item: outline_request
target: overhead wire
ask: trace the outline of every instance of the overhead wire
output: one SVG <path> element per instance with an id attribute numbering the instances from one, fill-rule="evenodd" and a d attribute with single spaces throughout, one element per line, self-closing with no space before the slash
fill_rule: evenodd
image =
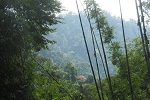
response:
<path id="1" fill-rule="evenodd" d="M 100 83 L 101 95 L 102 95 L 102 100 L 104 100 L 103 88 L 102 88 L 101 75 L 100 75 L 100 68 L 99 69 L 98 58 L 97 58 L 97 52 L 96 52 L 95 41 L 94 40 L 93 34 L 91 33 L 92 36 L 93 47 L 94 47 L 94 56 L 96 60 L 96 66 L 97 66 L 98 76 L 99 77 L 99 83 Z M 92 32 L 92 31 L 91 31 Z"/>
<path id="2" fill-rule="evenodd" d="M 99 54 L 100 58 L 101 58 L 102 64 L 106 78 L 107 80 L 108 78 L 108 77 L 104 63 L 104 61 L 99 47 L 95 34 L 93 32 L 93 34 L 96 44 Z"/>
<path id="3" fill-rule="evenodd" d="M 71 94 L 69 93 L 67 89 L 64 89 L 66 88 L 62 86 L 62 87 L 61 87 L 72 100 L 75 100 Z M 56 80 L 54 76 L 53 78 L 53 74 L 52 76 L 48 71 L 46 71 L 49 76 L 59 85 L 61 86 L 61 84 L 57 81 L 57 78 Z M 43 67 L 44 66 L 40 64 L 34 57 L 30 56 L 28 57 L 30 57 L 44 70 L 46 69 Z M 25 50 L 22 46 L 18 45 L 20 46 L 17 46 L 21 51 L 28 52 L 26 51 Z M 20 35 L 23 40 L 24 38 Z M 12 41 L 13 45 L 16 45 L 13 43 Z"/>
<path id="4" fill-rule="evenodd" d="M 126 44 L 126 40 L 125 36 L 124 27 L 122 15 L 121 6 L 120 0 L 119 0 L 120 8 L 121 18 L 122 26 L 124 41 L 125 48 L 126 54 L 126 58 L 128 69 L 128 73 L 129 77 L 128 75 L 130 85 L 130 89 L 132 97 L 132 100 L 134 100 L 132 83 L 131 82 L 131 76 L 128 58 L 127 48 Z M 144 31 L 144 37 L 143 37 L 142 27 L 140 23 L 140 19 L 138 10 L 137 5 L 137 1 L 135 0 L 136 4 L 138 19 L 138 27 L 139 25 L 142 41 L 144 54 L 147 55 L 145 58 L 146 59 L 148 59 L 148 52 L 149 50 L 147 50 L 147 54 L 146 52 L 146 48 L 147 49 L 149 48 L 145 47 L 147 48 L 143 47 L 147 45 L 146 42 L 146 41 L 144 43 L 144 38 L 145 36 L 145 40 L 146 40 L 146 32 L 144 21 L 144 16 L 142 15 L 143 28 Z M 102 56 L 98 47 L 98 44 L 94 33 L 93 32 L 93 30 L 90 24 L 91 29 L 91 33 L 93 34 L 92 37 L 93 44 L 94 48 L 95 55 L 97 67 L 98 69 L 98 61 L 95 48 L 95 44 L 96 42 L 97 47 L 101 58 L 102 59 Z M 88 47 L 86 41 L 84 32 L 82 24 L 81 17 L 79 11 L 78 5 L 77 4 L 78 13 L 79 13 L 79 17 L 81 25 L 84 38 L 88 54 L 88 55 L 90 62 L 91 68 L 92 66 L 92 63 L 89 56 L 90 55 L 88 49 Z M 104 54 L 105 62 L 106 64 L 107 72 L 107 74 L 105 70 L 104 70 L 107 78 L 108 77 L 110 82 L 111 79 L 109 78 L 110 76 L 107 63 L 106 60 L 107 62 L 105 55 L 106 57 L 105 53 Z M 60 84 L 48 71 L 48 74 L 56 83 L 60 85 Z M 44 68 L 40 63 L 35 60 L 35 58 L 31 57 L 34 61 L 36 61 L 38 65 L 40 65 L 43 70 Z M 66 89 L 64 89 L 67 94 L 74 100 L 75 100 L 68 92 Z M 141 15 L 143 11 L 142 12 L 142 7 L 140 3 L 141 13 Z M 146 61 L 147 63 L 147 67 L 149 68 L 149 64 L 148 63 L 150 62 Z M 100 74 L 98 71 L 99 77 L 99 81 L 100 79 Z M 103 59 L 102 61 L 103 67 L 104 65 Z M 96 80 L 96 78 L 94 74 L 93 76 L 95 77 L 94 80 Z M 91 69 L 92 69 L 92 73 L 94 71 L 92 67 Z M 76 0 L 76 5 L 77 3 L 77 1 L 78 0 Z M 104 43 L 101 40 L 102 44 Z M 95 40 L 95 43 L 94 42 L 94 38 Z M 140 0 L 139 0 L 140 2 L 142 1 Z M 97 83 L 96 81 L 94 82 Z M 96 87 L 98 86 L 97 84 Z M 97 90 L 99 91 L 98 88 Z M 104 52 L 104 48 L 103 51 Z M 150 69 L 147 69 L 149 70 L 150 70 Z M 108 76 L 107 75 L 108 72 Z M 112 93 L 113 95 L 113 92 Z"/>
<path id="5" fill-rule="evenodd" d="M 104 62 L 102 57 L 99 46 L 98 46 L 97 40 L 95 34 L 94 34 L 94 31 L 92 32 L 93 35 L 95 40 L 95 39 L 96 45 L 98 49 L 102 61 L 103 66 L 106 66 L 104 65 Z M 118 58 L 119 62 L 122 65 L 122 63 L 120 57 L 118 55 L 117 58 Z M 106 70 L 105 67 L 104 67 L 104 71 L 106 76 L 106 79 L 109 79 L 107 78 L 107 73 L 106 73 Z M 88 20 L 89 20 L 88 15 L 87 15 L 87 11 L 84 10 Z M 113 42 L 111 41 L 111 44 L 113 44 Z M 113 46 L 113 48 L 116 48 L 112 45 Z M 91 22 L 89 22 L 91 24 Z M 81 2 L 81 1 L 80 1 Z M 82 6 L 83 6 L 83 5 Z M 84 7 L 83 7 L 84 8 Z M 116 49 L 115 49 L 116 50 Z"/>
<path id="6" fill-rule="evenodd" d="M 70 94 L 66 88 L 62 86 L 63 87 L 61 87 L 72 100 L 75 100 L 73 96 Z M 52 76 L 47 70 L 46 72 L 57 84 L 61 86 L 61 85 L 57 80 L 57 78 L 56 80 L 54 76 L 53 78 L 53 74 Z M 44 71 L 46 69 L 43 67 L 44 66 L 40 64 L 34 57 L 30 56 Z M 17 46 L 23 51 L 25 51 L 25 49 L 20 46 Z M 21 37 L 23 40 L 22 36 Z"/>
<path id="7" fill-rule="evenodd" d="M 90 26 L 91 33 L 93 46 L 94 48 L 94 55 L 96 62 L 97 69 L 98 73 L 99 80 L 101 92 L 102 100 L 104 100 L 104 95 L 102 85 L 101 79 L 100 70 L 98 62 L 96 48 L 94 38 L 93 33 L 94 35 L 94 30 L 93 30 L 91 22 L 90 17 L 88 10 L 88 8 L 87 11 L 88 17 L 87 15 Z M 86 7 L 87 8 L 87 4 Z"/>
<path id="8" fill-rule="evenodd" d="M 81 15 L 80 14 L 77 0 L 75 0 L 76 2 L 77 9 L 78 11 L 79 19 L 80 23 L 83 36 L 86 48 L 89 61 L 92 72 L 94 79 L 94 80 L 96 87 L 99 99 L 100 100 L 101 100 L 101 98 L 98 86 L 96 79 L 95 73 L 94 70 L 91 59 L 88 47 L 85 35 L 82 23 Z"/>
<path id="9" fill-rule="evenodd" d="M 150 56 L 149 54 L 148 39 L 147 38 L 145 25 L 144 20 L 145 22 L 144 18 L 142 5 L 141 0 L 139 0 L 139 6 L 141 13 L 141 17 L 139 13 L 139 12 L 137 0 L 135 0 L 137 14 L 138 20 L 138 24 L 140 31 L 142 42 L 142 46 L 144 54 L 144 59 L 145 57 L 144 61 L 145 60 L 148 71 L 146 76 L 147 76 L 145 80 L 147 81 L 147 84 L 149 80 L 150 82 L 150 67 L 149 60 L 150 58 L 148 57 Z M 141 24 L 143 21 L 143 31 L 142 29 L 142 25 Z M 148 92 L 148 86 L 145 87 L 147 87 L 146 89 Z M 140 16 L 141 18 L 141 19 L 140 21 Z"/>
<path id="10" fill-rule="evenodd" d="M 103 39 L 102 38 L 102 34 L 100 28 L 100 23 L 99 22 L 97 23 L 99 28 L 98 29 L 100 36 L 101 43 L 104 56 L 105 65 L 108 77 L 108 79 L 109 83 L 108 83 L 110 91 L 112 96 L 112 100 L 115 100 L 114 93 L 112 88 L 112 84 L 109 71 L 107 59 L 104 47 Z M 96 16 L 96 20 L 99 20 L 97 12 L 96 4 L 95 6 L 94 0 L 91 1 L 93 1 L 94 9 Z"/>
<path id="11" fill-rule="evenodd" d="M 100 48 L 97 41 L 96 37 L 94 33 L 94 30 L 92 33 L 94 37 L 95 42 L 97 47 L 100 58 L 101 58 L 102 64 L 106 78 L 107 80 L 108 78 L 107 73 L 105 67 L 104 62 L 101 51 L 100 52 Z M 87 8 L 86 9 L 85 11 L 85 9 L 81 1 L 82 0 L 78 0 L 80 1 L 82 6 L 84 9 L 86 16 L 89 22 L 88 14 L 87 13 L 87 10 L 86 12 Z M 122 64 L 121 60 L 119 56 L 117 56 L 118 59 L 121 65 L 122 65 Z M 111 45 L 114 47 L 112 48 L 116 48 L 112 45 L 113 43 L 111 39 Z M 88 23 L 92 24 L 91 23 L 91 22 Z"/>
<path id="12" fill-rule="evenodd" d="M 91 33 L 93 34 L 92 39 L 94 36 L 94 39 L 96 43 L 96 45 L 98 49 L 99 54 L 101 58 L 104 70 L 106 77 L 107 81 L 109 81 L 108 78 L 105 67 L 104 63 L 101 52 L 100 53 L 100 49 L 98 45 L 96 37 L 94 33 L 94 31 Z M 89 14 L 87 14 L 88 12 L 86 7 L 86 10 L 84 10 L 90 25 L 90 27 L 92 27 L 89 16 Z M 122 65 L 122 64 L 121 60 L 119 56 L 117 56 L 118 59 L 120 64 Z M 83 8 L 85 9 L 83 6 L 83 4 L 81 3 Z M 114 44 L 112 42 L 111 40 L 111 44 L 112 44 Z M 115 47 L 113 45 L 112 45 L 113 47 L 114 49 Z M 93 30 L 93 28 L 90 29 Z M 101 91 L 103 91 L 102 89 Z M 80 0 L 80 2 L 81 2 L 81 1 Z M 115 49 L 115 50 L 116 50 L 117 49 Z M 102 93 L 102 95 L 103 95 L 103 94 Z M 103 98 L 104 98 L 104 97 L 103 96 Z"/>
<path id="13" fill-rule="evenodd" d="M 92 33 L 94 37 L 94 41 L 95 40 L 98 51 L 99 55 L 101 59 L 103 68 L 106 78 L 107 80 L 108 78 L 106 70 L 104 63 L 104 62 L 101 51 L 100 52 L 100 48 L 97 41 L 96 37 L 94 33 L 94 30 Z M 84 10 L 86 16 L 89 22 L 88 14 L 86 13 L 88 13 L 87 8 L 85 9 L 81 1 L 82 0 L 79 0 Z M 119 56 L 117 56 L 118 59 L 120 64 L 123 65 Z M 112 44 L 113 44 L 112 39 L 110 42 L 113 47 L 115 50 L 116 50 L 114 46 Z M 89 23 L 90 25 L 90 22 Z"/>
<path id="14" fill-rule="evenodd" d="M 94 35 L 94 41 L 95 39 L 96 46 L 98 50 L 99 55 L 102 62 L 103 69 L 106 77 L 107 79 L 107 73 L 105 67 L 104 62 L 101 51 L 100 52 L 100 48 L 97 41 L 96 37 L 94 33 L 94 30 L 92 33 L 93 37 Z M 88 21 L 92 30 L 93 30 L 92 26 L 91 22 L 87 13 L 88 13 L 87 8 L 85 9 L 81 1 L 82 0 L 79 0 L 83 8 Z"/>
<path id="15" fill-rule="evenodd" d="M 62 85 L 56 80 L 58 79 L 54 79 L 56 78 L 52 76 L 54 75 L 52 75 L 47 71 L 46 71 L 49 76 L 59 85 Z M 31 56 L 32 60 L 33 59 L 44 71 L 45 69 L 35 58 Z M 73 99 L 71 100 L 75 100 L 72 95 L 67 91 L 69 90 L 67 90 L 63 87 L 62 87 L 65 92 Z"/>
<path id="16" fill-rule="evenodd" d="M 142 24 L 141 26 L 140 16 L 138 8 L 138 5 L 137 0 L 135 0 L 136 8 L 137 14 L 138 22 L 137 26 L 138 24 L 140 32 L 142 42 L 142 46 L 144 54 L 144 56 L 146 64 L 148 71 L 148 76 L 149 76 L 148 80 L 150 80 L 150 72 L 149 59 L 148 55 L 150 54 L 146 54 L 150 52 L 146 51 L 149 49 L 146 50 L 146 45 L 147 41 L 144 40 L 146 39 L 144 39 L 146 34 L 144 35 L 143 36 Z M 143 8 L 141 7 L 140 7 L 141 9 Z M 141 13 L 143 13 L 142 10 Z M 140 5 L 142 6 L 141 3 Z M 143 29 L 145 30 L 144 27 Z M 143 15 L 142 17 L 144 17 Z M 139 3 L 140 3 L 140 2 L 139 1 Z M 143 20 L 144 22 L 144 19 Z M 145 25 L 145 24 L 144 23 L 144 25 Z"/>
<path id="17" fill-rule="evenodd" d="M 148 59 L 146 52 L 145 43 L 143 33 L 141 24 L 140 20 L 140 16 L 139 13 L 137 0 L 135 0 L 136 8 L 138 21 L 137 24 L 138 22 L 137 26 L 138 24 L 140 32 L 142 42 L 142 46 L 144 54 L 144 56 L 146 63 L 148 69 L 149 67 L 149 63 L 147 59 Z"/>
<path id="18" fill-rule="evenodd" d="M 79 0 L 83 8 L 88 21 L 90 26 L 91 33 L 92 39 L 94 50 L 94 54 L 96 62 L 97 69 L 98 73 L 99 80 L 101 92 L 102 100 L 104 100 L 104 95 L 102 85 L 100 71 L 98 61 L 96 49 L 97 46 L 98 52 L 102 61 L 103 66 L 106 77 L 107 80 L 107 75 L 105 67 L 102 56 L 100 50 L 100 49 L 97 42 L 96 36 L 95 36 L 93 28 L 91 22 L 89 12 L 87 8 L 87 4 L 86 6 L 86 10 L 84 7 L 81 1 Z"/>
<path id="19" fill-rule="evenodd" d="M 149 81 L 150 79 L 150 69 L 149 62 L 150 56 L 149 49 L 148 45 L 149 43 L 146 32 L 145 22 L 143 13 L 143 9 L 141 0 L 139 0 L 139 5 L 141 13 L 141 20 L 143 24 L 143 30 L 144 38 L 145 42 L 144 40 L 145 43 L 146 55 L 147 58 L 146 58 L 148 66 L 148 71 Z"/>
<path id="20" fill-rule="evenodd" d="M 127 70 L 128 74 L 128 79 L 130 88 L 130 92 L 132 100 L 134 100 L 134 94 L 133 96 L 134 92 L 133 94 L 133 88 L 131 80 L 131 72 L 129 64 L 128 55 L 127 49 L 126 40 L 124 28 L 124 24 L 122 15 L 121 2 L 120 0 L 119 1 L 120 12 L 121 18 L 122 30 L 123 34 L 124 44 L 126 57 Z"/>

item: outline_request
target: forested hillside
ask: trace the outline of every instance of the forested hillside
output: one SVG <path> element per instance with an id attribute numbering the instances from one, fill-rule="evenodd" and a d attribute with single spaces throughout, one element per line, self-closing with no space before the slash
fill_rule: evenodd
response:
<path id="1" fill-rule="evenodd" d="M 137 21 L 133 20 L 126 21 L 119 17 L 111 16 L 111 14 L 105 11 L 103 11 L 95 0 L 84 0 L 84 4 L 86 7 L 85 11 L 79 11 L 78 4 L 78 0 L 76 0 L 76 5 L 79 13 L 74 13 L 70 12 L 65 14 L 60 14 L 63 9 L 60 1 L 56 0 L 0 0 L 0 74 L 0 100 L 150 100 L 150 63 L 149 40 L 149 21 L 150 1 L 141 2 L 141 0 L 135 0 L 137 13 Z"/>
<path id="2" fill-rule="evenodd" d="M 62 66 L 64 66 L 67 62 L 71 62 L 76 66 L 78 71 L 78 75 L 83 75 L 88 76 L 86 75 L 91 74 L 89 64 L 87 53 L 86 51 L 82 33 L 78 16 L 79 15 L 71 12 L 68 13 L 63 15 L 58 16 L 63 19 L 59 20 L 63 23 L 58 24 L 54 26 L 57 30 L 56 32 L 48 35 L 47 38 L 52 39 L 56 41 L 56 44 L 50 45 L 49 46 L 50 49 L 48 50 L 41 50 L 40 53 L 45 56 L 52 59 L 54 62 L 59 64 Z M 111 40 L 113 41 L 117 41 L 123 43 L 122 29 L 120 17 L 111 16 L 109 13 L 105 12 L 104 11 L 104 15 L 105 15 L 109 25 L 113 26 L 115 39 Z M 125 24 L 125 30 L 126 36 L 128 40 L 129 41 L 140 36 L 139 30 L 135 20 L 131 19 L 130 21 L 125 21 L 124 26 Z M 89 47 L 92 59 L 94 62 L 94 54 L 91 37 L 89 24 L 85 12 L 81 12 L 81 16 L 83 20 L 83 24 L 85 31 Z M 112 65 L 110 61 L 109 60 L 110 69 L 112 74 L 115 74 L 114 69 L 115 71 L 115 66 Z M 105 72 L 104 71 L 102 67 L 102 63 L 100 59 L 99 62 L 100 66 L 101 64 L 101 73 Z M 96 31 L 96 35 L 98 39 L 99 38 L 98 31 Z M 107 54 L 107 58 L 108 57 L 110 56 L 108 52 Z M 100 40 L 98 40 L 99 45 L 100 43 Z M 108 48 L 106 48 L 107 50 L 108 51 Z M 102 47 L 101 46 L 101 45 L 98 46 Z M 109 45 L 105 46 L 108 47 L 108 46 Z M 96 66 L 96 65 L 97 64 L 93 65 Z"/>

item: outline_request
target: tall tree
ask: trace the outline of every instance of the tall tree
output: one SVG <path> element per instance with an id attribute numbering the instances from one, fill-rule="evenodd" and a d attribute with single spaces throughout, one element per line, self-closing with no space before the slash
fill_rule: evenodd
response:
<path id="1" fill-rule="evenodd" d="M 31 90 L 30 83 L 31 83 L 33 70 L 35 65 L 30 57 L 34 50 L 38 51 L 42 48 L 47 48 L 46 44 L 49 43 L 54 43 L 54 41 L 51 41 L 45 38 L 45 35 L 49 32 L 53 32 L 56 30 L 51 28 L 51 25 L 56 24 L 59 22 L 57 17 L 55 15 L 61 11 L 61 3 L 56 0 L 0 0 L 0 53 L 0 68 L 1 66 L 0 75 L 0 91 L 0 98 L 3 100 L 13 99 L 18 100 L 23 100 L 32 99 L 29 95 L 29 90 Z"/>
<path id="2" fill-rule="evenodd" d="M 64 68 L 65 73 L 66 72 L 65 78 L 66 80 L 70 80 L 74 83 L 75 81 L 76 83 L 77 71 L 75 67 L 72 63 L 68 62 Z"/>
<path id="3" fill-rule="evenodd" d="M 104 16 L 103 12 L 99 6 L 96 2 L 95 0 L 87 0 L 83 1 L 85 2 L 87 8 L 85 9 L 89 12 L 89 16 L 91 20 L 94 19 L 96 27 L 97 30 L 101 30 L 99 31 L 101 32 L 104 39 L 105 44 L 106 43 L 110 43 L 111 39 L 113 39 L 114 38 L 113 33 L 113 27 L 110 26 L 107 21 L 105 16 Z"/>
<path id="4" fill-rule="evenodd" d="M 143 9 L 147 19 L 146 20 L 147 24 L 149 24 L 150 20 L 150 12 L 149 14 L 150 10 L 150 1 L 149 0 L 147 1 L 143 1 L 143 4 L 142 2 Z"/>
<path id="5" fill-rule="evenodd" d="M 144 60 L 144 55 L 143 53 L 140 39 L 136 38 L 128 45 L 129 51 L 128 49 L 129 57 L 129 62 L 131 69 L 132 76 L 131 77 L 133 81 L 132 81 L 134 93 L 134 98 L 137 100 L 148 100 L 149 98 L 149 87 L 146 86 L 149 86 L 149 82 L 145 79 L 147 79 L 147 71 L 146 64 Z M 126 61 L 125 54 L 120 52 L 122 52 L 122 48 L 121 50 L 119 43 L 114 42 L 114 43 L 110 48 L 111 51 L 112 49 L 111 56 L 111 61 L 112 61 L 115 66 L 116 64 L 117 70 L 117 75 L 113 76 L 112 78 L 113 82 L 114 94 L 116 99 L 124 100 L 128 100 L 131 99 L 129 88 L 128 81 L 127 69 L 125 68 L 126 64 Z M 107 94 L 108 89 L 106 89 L 107 84 L 105 87 L 106 91 L 105 91 Z M 106 96 L 109 97 L 109 96 L 110 95 Z"/>

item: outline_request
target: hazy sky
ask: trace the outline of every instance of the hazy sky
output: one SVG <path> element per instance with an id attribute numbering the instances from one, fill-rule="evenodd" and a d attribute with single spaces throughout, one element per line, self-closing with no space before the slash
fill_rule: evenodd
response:
<path id="1" fill-rule="evenodd" d="M 135 0 L 121 0 L 122 7 L 123 17 L 124 19 L 129 20 L 131 18 L 133 19 L 137 19 L 135 5 Z M 105 10 L 109 12 L 113 15 L 118 16 L 120 16 L 119 4 L 119 0 L 96 0 L 99 4 L 101 8 L 101 9 Z M 76 3 L 75 5 L 75 0 L 58 0 L 62 2 L 64 7 L 65 7 L 66 10 L 70 11 L 77 12 Z M 81 2 L 78 2 L 80 6 L 80 10 L 81 10 L 83 9 L 80 3 Z M 82 2 L 83 2 L 83 0 L 79 0 Z"/>

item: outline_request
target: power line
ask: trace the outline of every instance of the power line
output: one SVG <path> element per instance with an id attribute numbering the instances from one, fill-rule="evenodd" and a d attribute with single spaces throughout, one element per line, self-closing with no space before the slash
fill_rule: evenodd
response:
<path id="1" fill-rule="evenodd" d="M 94 31 L 92 33 L 94 37 L 96 44 L 97 47 L 101 58 L 104 70 L 106 76 L 106 80 L 107 78 L 108 80 L 106 71 L 105 67 L 101 53 L 99 47 L 95 36 Z M 88 20 L 90 24 L 90 28 L 91 27 L 91 23 L 89 17 L 87 13 L 87 12 L 89 12 L 84 10 Z M 122 63 L 119 56 L 117 56 L 120 63 L 122 66 Z M 81 3 L 83 8 L 84 8 L 82 3 Z M 94 28 L 90 29 L 93 30 L 93 29 Z M 112 45 L 112 40 L 111 43 Z M 108 82 L 109 84 L 109 79 Z M 80 2 L 81 2 L 81 1 L 80 0 Z M 87 9 L 87 8 L 86 7 L 86 9 Z"/>
<path id="2" fill-rule="evenodd" d="M 141 20 L 143 21 L 140 21 L 140 17 L 138 7 L 137 0 L 135 0 L 137 14 L 138 20 L 138 24 L 140 31 L 142 41 L 142 45 L 144 54 L 144 59 L 145 57 L 144 61 L 145 59 L 146 65 L 148 70 L 146 79 L 144 80 L 149 81 L 150 79 L 150 71 L 149 60 L 150 58 L 149 57 L 150 55 L 149 54 L 148 39 L 147 38 L 145 25 L 144 20 L 143 10 L 141 0 L 139 0 L 140 7 L 139 5 L 141 13 Z M 142 31 L 142 27 L 141 22 L 143 22 L 143 33 Z M 147 90 L 148 92 L 148 88 L 146 88 Z M 144 36 L 143 34 L 144 31 Z M 147 85 L 146 87 L 148 87 Z"/>
<path id="3" fill-rule="evenodd" d="M 130 87 L 130 91 L 132 99 L 133 100 L 134 100 L 134 95 L 133 97 L 134 92 L 133 94 L 133 89 L 131 79 L 130 66 L 129 67 L 128 54 L 127 49 L 126 40 L 124 28 L 124 26 L 122 14 L 121 4 L 120 0 L 119 0 L 120 12 L 121 17 L 122 29 L 124 41 L 124 44 L 126 56 L 126 60 L 128 73 L 128 79 Z"/>
<path id="4" fill-rule="evenodd" d="M 94 30 L 93 30 L 90 18 L 89 12 L 87 8 L 87 4 L 86 7 L 86 9 L 84 8 L 82 3 L 81 2 L 80 0 L 80 2 L 82 6 L 83 7 L 87 18 L 90 26 L 91 33 L 92 39 L 94 50 L 94 54 L 96 62 L 97 69 L 98 73 L 99 80 L 101 92 L 102 100 L 104 100 L 104 95 L 102 85 L 101 79 L 99 66 L 97 56 L 95 44 L 96 41 L 96 45 L 97 47 L 102 61 L 104 70 L 105 71 L 106 79 L 107 77 L 106 70 L 105 69 L 102 56 L 99 48 L 98 45 L 94 32 Z"/>
<path id="5" fill-rule="evenodd" d="M 71 94 L 64 88 L 66 87 L 61 86 L 63 87 L 61 87 L 72 100 L 75 100 Z M 59 85 L 62 85 L 56 80 L 58 79 L 54 79 L 56 78 L 52 76 L 54 75 L 52 75 L 47 71 L 46 71 L 49 76 Z M 45 69 L 34 57 L 30 56 L 28 57 L 31 57 L 44 71 Z M 25 51 L 25 50 L 22 46 L 18 45 L 17 46 L 20 50 L 21 51 L 27 52 L 29 51 Z M 24 38 L 20 35 L 23 40 Z M 15 45 L 13 42 L 11 43 L 14 45 Z M 48 76 L 48 78 L 49 78 L 49 77 Z"/>
<path id="6" fill-rule="evenodd" d="M 87 13 L 88 13 L 87 17 L 88 17 L 88 20 L 90 25 L 91 35 L 92 36 L 93 47 L 94 47 L 94 56 L 95 56 L 95 60 L 96 60 L 96 66 L 97 66 L 98 76 L 99 77 L 100 89 L 101 89 L 101 96 L 102 96 L 102 100 L 104 100 L 103 88 L 102 88 L 101 76 L 100 76 L 100 69 L 99 69 L 98 59 L 97 59 L 96 47 L 95 47 L 94 35 L 93 34 L 94 34 L 94 31 L 92 27 L 91 20 L 90 20 L 90 15 L 89 15 L 88 9 L 87 9 Z M 86 5 L 87 6 L 87 5 Z M 87 8 L 87 7 L 86 8 Z"/>
<path id="7" fill-rule="evenodd" d="M 30 56 L 44 71 L 45 69 L 34 57 Z M 46 71 L 49 76 L 59 85 L 62 85 L 47 71 Z M 63 87 L 62 87 L 67 94 L 73 99 L 71 100 L 75 100 L 69 92 Z"/>
<path id="8" fill-rule="evenodd" d="M 145 59 L 147 67 L 148 69 L 149 65 L 149 64 L 147 60 L 146 52 L 144 39 L 143 35 L 142 28 L 140 21 L 140 17 L 139 13 L 138 8 L 137 0 L 135 0 L 136 8 L 138 21 L 138 25 L 140 30 L 140 33 L 142 41 L 142 45 Z"/>
<path id="9" fill-rule="evenodd" d="M 96 62 L 98 73 L 100 86 L 102 98 L 102 100 L 104 100 L 104 95 L 102 85 L 100 73 L 100 69 L 99 66 L 96 52 L 95 44 L 94 41 L 95 43 L 93 35 L 91 33 L 93 42 L 94 48 L 94 54 L 96 61 Z"/>
<path id="10" fill-rule="evenodd" d="M 44 66 L 40 64 L 34 57 L 30 56 L 44 71 L 46 69 L 43 67 Z M 46 71 L 49 76 L 59 85 L 62 85 L 56 80 L 58 79 L 54 79 L 56 78 L 52 76 L 54 75 L 52 75 L 47 71 Z M 62 88 L 68 95 L 72 100 L 75 100 L 71 94 L 64 88 L 66 87 L 62 87 Z M 25 49 L 20 46 L 17 47 L 21 49 L 20 50 L 24 51 L 25 52 L 26 52 Z M 21 37 L 23 40 L 22 36 Z"/>
<path id="11" fill-rule="evenodd" d="M 104 58 L 106 66 L 105 65 L 107 72 L 109 83 L 109 87 L 112 97 L 113 100 L 115 100 L 114 93 L 113 92 L 111 80 L 108 66 L 106 55 L 103 42 L 102 35 L 100 28 L 100 24 L 98 20 L 99 20 L 97 12 L 96 4 L 95 6 L 94 0 L 92 0 L 94 5 L 95 12 L 96 16 L 96 20 L 98 21 L 98 30 L 100 35 L 101 45 L 102 43 L 102 48 L 104 56 Z"/>
<path id="12" fill-rule="evenodd" d="M 101 100 L 100 91 L 99 93 L 98 85 L 96 79 L 95 74 L 92 63 L 90 56 L 90 55 L 87 43 L 84 31 L 82 23 L 81 15 L 80 14 L 77 0 L 75 0 L 76 2 L 76 4 L 78 12 L 80 23 L 81 27 L 84 40 L 87 52 L 90 64 L 92 72 L 94 79 L 97 91 L 99 99 L 100 100 Z"/>
<path id="13" fill-rule="evenodd" d="M 108 77 L 104 63 L 104 60 L 103 60 L 101 52 L 96 38 L 95 34 L 93 33 L 94 38 L 96 43 L 96 45 L 98 49 L 99 55 L 102 61 L 102 64 L 106 78 L 107 80 L 108 78 Z"/>
<path id="14" fill-rule="evenodd" d="M 96 62 L 98 73 L 100 86 L 102 98 L 102 100 L 104 100 L 104 95 L 102 85 L 101 79 L 100 75 L 98 61 L 97 57 L 96 53 L 97 55 L 95 48 L 95 43 L 93 42 L 96 42 L 96 45 L 98 49 L 98 52 L 102 61 L 103 66 L 106 77 L 106 78 L 108 82 L 109 83 L 106 71 L 103 59 L 101 54 L 100 49 L 98 45 L 96 37 L 94 33 L 94 30 L 93 30 L 90 18 L 89 12 L 86 4 L 86 10 L 84 7 L 80 0 L 79 0 L 84 10 L 86 16 L 90 25 L 91 32 L 92 38 L 94 49 L 94 54 L 96 61 Z"/>
<path id="15" fill-rule="evenodd" d="M 149 44 L 148 39 L 146 33 L 146 31 L 144 19 L 143 10 L 141 0 L 139 0 L 140 8 L 141 14 L 141 18 L 143 25 L 143 29 L 145 42 L 146 54 L 147 58 L 146 58 L 148 66 L 148 75 L 150 79 L 150 71 L 149 60 L 150 56 L 148 44 Z"/>
<path id="16" fill-rule="evenodd" d="M 105 73 L 106 78 L 108 79 L 107 73 L 105 67 L 103 58 L 101 53 L 100 48 L 97 41 L 96 37 L 94 33 L 94 30 L 92 33 L 94 37 L 95 42 L 98 50 L 99 55 L 101 59 L 103 68 Z M 81 1 L 82 0 L 79 0 L 84 10 L 86 16 L 90 25 L 91 23 L 89 20 L 90 20 L 87 13 L 88 13 L 87 9 L 88 11 L 87 7 L 85 11 L 85 9 Z M 92 28 L 92 25 L 91 26 Z M 92 29 L 93 31 L 93 28 Z"/>

